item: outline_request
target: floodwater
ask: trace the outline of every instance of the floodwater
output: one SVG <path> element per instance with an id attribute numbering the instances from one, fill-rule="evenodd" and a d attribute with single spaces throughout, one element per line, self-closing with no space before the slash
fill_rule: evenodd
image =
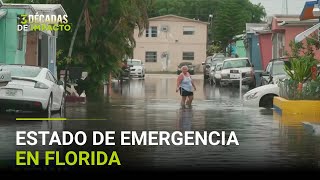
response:
<path id="1" fill-rule="evenodd" d="M 194 76 L 196 86 L 195 97 L 192 108 L 185 109 L 180 107 L 179 103 L 180 99 L 179 94 L 175 92 L 176 82 L 176 75 L 147 75 L 145 80 L 134 79 L 123 83 L 122 88 L 115 81 L 110 96 L 105 96 L 83 103 L 72 103 L 67 104 L 66 117 L 71 120 L 50 122 L 44 121 L 15 121 L 14 117 L 33 117 L 33 114 L 1 114 L 0 131 L 0 159 L 14 159 L 15 143 L 15 130 L 44 130 L 49 129 L 59 131 L 66 130 L 75 131 L 84 130 L 88 131 L 95 130 L 114 130 L 118 132 L 122 130 L 139 131 L 145 130 L 164 131 L 235 131 L 240 145 L 220 146 L 172 146 L 137 146 L 115 147 L 119 153 L 119 157 L 125 167 L 135 169 L 144 168 L 194 170 L 224 170 L 279 169 L 320 169 L 320 135 L 315 132 L 311 131 L 302 124 L 306 119 L 291 122 L 290 119 L 284 120 L 280 118 L 271 110 L 255 107 L 243 107 L 239 88 L 219 88 L 204 82 L 201 75 Z M 241 91 L 243 95 L 248 89 L 244 86 Z M 33 147 L 38 150 L 49 147 Z M 61 117 L 58 113 L 53 117 Z"/>

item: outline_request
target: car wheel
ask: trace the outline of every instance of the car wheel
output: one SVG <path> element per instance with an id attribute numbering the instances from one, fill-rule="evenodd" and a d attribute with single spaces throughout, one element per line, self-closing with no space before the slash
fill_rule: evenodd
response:
<path id="1" fill-rule="evenodd" d="M 47 118 L 51 118 L 52 108 L 52 94 L 49 98 L 47 108 L 45 111 L 47 116 L 49 117 Z"/>
<path id="2" fill-rule="evenodd" d="M 273 107 L 273 100 L 275 96 L 276 95 L 266 95 L 262 97 L 259 104 L 260 107 L 268 108 L 269 109 Z"/>

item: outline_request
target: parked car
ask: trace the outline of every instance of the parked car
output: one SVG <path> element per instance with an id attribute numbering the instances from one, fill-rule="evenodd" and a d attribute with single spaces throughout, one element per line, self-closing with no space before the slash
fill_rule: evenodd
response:
<path id="1" fill-rule="evenodd" d="M 211 69 L 210 68 L 218 62 L 221 61 L 223 61 L 225 58 L 224 54 L 220 53 L 217 53 L 212 56 L 207 57 L 206 61 L 204 62 L 202 62 L 203 68 L 203 72 L 204 80 L 207 80 L 209 78 Z"/>
<path id="2" fill-rule="evenodd" d="M 274 78 L 274 77 L 279 76 L 286 76 L 285 67 L 286 65 L 290 67 L 291 64 L 290 63 L 288 58 L 280 58 L 276 59 L 272 59 L 267 66 L 265 71 L 260 75 L 261 84 L 260 84 L 261 86 L 264 85 L 271 83 Z"/>
<path id="3" fill-rule="evenodd" d="M 177 68 L 177 75 L 181 74 L 182 70 L 181 72 L 181 67 L 186 66 L 188 67 L 188 72 L 192 75 L 196 74 L 195 73 L 194 69 L 194 65 L 190 62 L 183 62 L 179 64 Z"/>
<path id="4" fill-rule="evenodd" d="M 255 74 L 253 67 L 253 66 L 248 59 L 249 58 L 231 58 L 223 61 L 223 64 L 221 74 L 221 80 L 220 82 L 221 86 L 234 85 L 239 85 L 240 81 L 240 77 L 242 77 L 242 84 L 244 85 L 248 85 L 250 89 L 252 89 L 256 87 L 256 83 Z"/>
<path id="5" fill-rule="evenodd" d="M 56 79 L 48 69 L 40 67 L 23 65 L 0 65 L 0 72 L 6 72 L 6 78 L 2 78 L 2 83 L 7 83 L 0 86 L 0 109 L 4 111 L 9 109 L 27 111 L 45 111 L 48 113 L 48 117 L 51 117 L 51 111 L 63 111 L 64 105 L 64 94 L 65 92 L 62 81 L 57 81 Z"/>
<path id="6" fill-rule="evenodd" d="M 243 102 L 245 106 L 261 107 L 268 108 L 272 108 L 273 106 L 273 98 L 280 95 L 278 94 L 280 93 L 279 86 L 276 84 L 273 83 L 269 84 L 255 88 L 249 91 L 243 95 Z"/>
<path id="7" fill-rule="evenodd" d="M 130 68 L 130 76 L 135 77 L 144 78 L 145 76 L 145 67 L 142 61 L 137 59 L 128 59 L 127 62 Z"/>
<path id="8" fill-rule="evenodd" d="M 222 68 L 223 64 L 223 62 L 219 62 L 215 65 L 214 65 L 211 71 L 210 76 L 210 82 L 213 84 L 220 85 L 221 75 Z"/>

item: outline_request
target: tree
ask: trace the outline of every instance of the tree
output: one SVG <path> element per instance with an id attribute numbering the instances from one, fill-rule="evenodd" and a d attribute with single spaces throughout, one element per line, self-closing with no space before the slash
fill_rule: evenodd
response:
<path id="1" fill-rule="evenodd" d="M 266 16 L 264 9 L 261 5 L 254 5 L 247 0 L 224 0 L 219 3 L 219 7 L 217 11 L 217 15 L 214 24 L 213 32 L 214 36 L 213 39 L 216 41 L 221 41 L 223 50 L 228 46 L 228 45 L 234 36 L 239 34 L 243 34 L 246 27 L 246 23 L 251 23 L 255 22 L 256 23 L 261 22 L 262 18 Z"/>
<path id="2" fill-rule="evenodd" d="M 139 31 L 140 36 L 147 25 L 148 27 L 148 21 L 147 6 L 151 3 L 147 0 L 81 0 L 83 1 L 75 0 L 10 0 L 14 3 L 59 3 L 63 6 L 68 15 L 68 20 L 72 25 L 72 31 L 66 32 L 59 32 L 58 44 L 59 54 L 59 60 L 66 62 L 57 62 L 61 65 L 65 65 L 67 61 L 83 67 L 89 72 L 90 84 L 88 91 L 90 93 L 95 93 L 97 89 L 110 72 L 115 71 L 119 68 L 119 63 L 126 57 L 131 57 L 135 46 L 134 33 L 136 27 Z"/>
<path id="3" fill-rule="evenodd" d="M 90 81 L 90 87 L 89 92 L 95 92 L 97 88 L 103 81 L 110 72 L 117 70 L 120 61 L 126 57 L 131 57 L 135 46 L 134 33 L 134 29 L 138 27 L 140 35 L 148 24 L 147 19 L 147 4 L 145 0 L 124 0 L 120 1 L 114 0 L 90 0 L 87 5 L 84 4 L 86 0 L 81 3 L 76 3 L 76 0 L 64 0 L 62 3 L 67 12 L 72 12 L 70 21 L 74 24 L 77 24 L 73 22 L 79 22 L 78 18 L 83 11 L 83 19 L 78 28 L 78 34 L 74 40 L 74 44 L 72 56 L 73 60 L 75 58 L 78 64 L 84 66 L 89 73 Z M 70 49 L 70 44 L 66 44 L 61 41 L 73 42 L 71 38 L 74 37 L 69 33 L 65 32 L 61 35 L 65 38 L 60 38 L 61 49 Z M 77 4 L 78 8 L 76 10 L 73 4 Z"/>

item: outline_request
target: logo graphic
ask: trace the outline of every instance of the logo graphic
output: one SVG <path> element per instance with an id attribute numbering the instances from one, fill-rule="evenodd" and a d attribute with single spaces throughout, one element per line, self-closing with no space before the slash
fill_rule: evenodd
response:
<path id="1" fill-rule="evenodd" d="M 18 20 L 17 31 L 69 31 L 71 30 L 71 26 L 68 22 L 68 16 L 66 15 L 39 15 L 38 13 L 34 15 L 30 15 L 24 14 L 18 15 Z"/>

